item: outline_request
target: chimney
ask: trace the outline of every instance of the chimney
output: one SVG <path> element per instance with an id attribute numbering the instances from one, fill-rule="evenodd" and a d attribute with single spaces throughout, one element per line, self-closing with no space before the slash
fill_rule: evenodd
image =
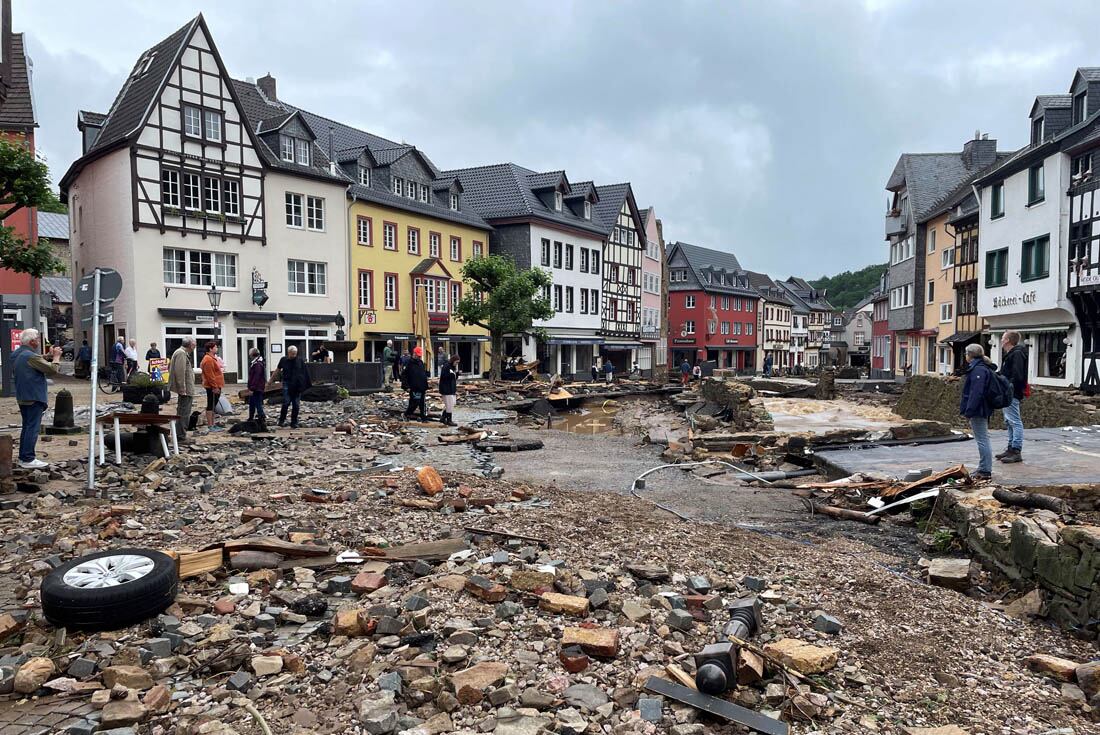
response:
<path id="1" fill-rule="evenodd" d="M 989 139 L 987 134 L 976 133 L 975 138 L 966 142 L 963 147 L 962 158 L 964 165 L 969 169 L 980 169 L 990 165 L 996 161 L 997 147 L 997 139 Z"/>
<path id="2" fill-rule="evenodd" d="M 276 79 L 269 73 L 257 80 L 257 84 L 259 88 L 268 99 L 273 102 L 277 102 L 276 85 Z"/>

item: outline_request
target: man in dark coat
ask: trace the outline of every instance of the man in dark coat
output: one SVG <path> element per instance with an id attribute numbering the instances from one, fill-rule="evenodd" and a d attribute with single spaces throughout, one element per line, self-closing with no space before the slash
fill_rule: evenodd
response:
<path id="1" fill-rule="evenodd" d="M 967 418 L 979 451 L 979 461 L 978 470 L 972 474 L 973 479 L 986 480 L 991 479 L 992 465 L 992 451 L 988 429 L 988 420 L 993 411 L 986 398 L 991 380 L 995 379 L 993 372 L 997 367 L 985 357 L 983 348 L 978 344 L 967 345 L 966 352 L 968 362 L 959 410 L 961 415 Z"/>
<path id="2" fill-rule="evenodd" d="M 410 420 L 414 418 L 414 414 L 418 409 L 420 421 L 427 421 L 426 406 L 426 392 L 428 388 L 428 381 L 427 370 L 422 358 L 423 354 L 422 348 L 418 346 L 413 349 L 413 354 L 406 365 L 402 374 L 409 393 L 409 399 L 408 406 L 404 414 L 406 419 Z"/>
<path id="3" fill-rule="evenodd" d="M 1010 330 L 1005 332 L 1001 339 L 1002 357 L 1002 364 L 999 372 L 1011 382 L 1013 387 L 1013 401 L 1003 409 L 1004 420 L 1008 431 L 1008 447 L 995 457 L 1004 463 L 1017 463 L 1022 461 L 1022 447 L 1024 436 L 1024 429 L 1021 414 L 1021 401 L 1024 399 L 1028 381 L 1028 354 L 1026 348 L 1020 344 L 1020 332 Z"/>
<path id="4" fill-rule="evenodd" d="M 297 347 L 292 345 L 287 350 L 287 354 L 278 362 L 276 374 L 283 384 L 283 398 L 278 425 L 284 426 L 288 409 L 291 408 L 291 428 L 299 428 L 300 395 L 311 386 L 311 380 L 304 360 L 299 357 Z"/>

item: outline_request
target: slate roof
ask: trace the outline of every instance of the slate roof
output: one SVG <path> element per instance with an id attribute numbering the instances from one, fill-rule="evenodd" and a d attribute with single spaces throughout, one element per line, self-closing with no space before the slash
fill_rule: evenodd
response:
<path id="1" fill-rule="evenodd" d="M 1081 67 L 1076 70 L 1075 79 L 1077 74 L 1087 81 L 1100 81 L 1100 67 Z"/>
<path id="2" fill-rule="evenodd" d="M 55 302 L 62 303 L 73 303 L 73 290 L 71 278 L 65 277 L 52 277 L 40 277 L 40 285 L 41 291 L 51 293 Z"/>
<path id="3" fill-rule="evenodd" d="M 712 249 L 678 241 L 666 246 L 666 260 L 671 260 L 677 249 L 682 253 L 704 290 L 741 295 L 758 295 L 750 281 L 749 286 L 727 285 L 707 281 L 703 276 L 703 272 L 720 272 L 743 277 L 747 275 L 734 254 L 730 252 Z"/>
<path id="4" fill-rule="evenodd" d="M 459 210 L 452 210 L 448 207 L 425 203 L 406 197 L 395 194 L 388 189 L 369 187 L 354 183 L 349 190 L 351 196 L 360 200 L 424 215 L 486 230 L 493 229 L 479 214 L 468 205 Z"/>
<path id="5" fill-rule="evenodd" d="M 598 221 L 603 225 L 605 233 L 610 233 L 618 222 L 618 218 L 631 187 L 629 183 L 596 186 L 596 191 L 599 199 L 593 208 L 592 216 L 594 221 Z M 641 233 L 641 244 L 644 248 L 644 233 Z"/>
<path id="6" fill-rule="evenodd" d="M 46 212 L 39 210 L 36 213 L 39 236 L 54 240 L 69 240 L 70 236 L 69 218 L 67 214 Z"/>
<path id="7" fill-rule="evenodd" d="M 108 116 L 104 113 L 102 113 L 80 110 L 78 113 L 78 119 L 85 122 L 90 125 L 97 126 L 101 126 Z"/>
<path id="8" fill-rule="evenodd" d="M 887 185 L 887 189 L 895 190 L 904 185 L 908 193 L 912 213 L 916 221 L 924 221 L 929 211 L 946 196 L 957 188 L 962 181 L 975 173 L 964 164 L 961 152 L 952 153 L 930 153 L 902 154 Z"/>
<path id="9" fill-rule="evenodd" d="M 545 205 L 533 191 L 531 181 L 533 176 L 537 186 L 545 181 L 548 175 L 565 175 L 561 172 L 539 173 L 512 163 L 504 163 L 445 171 L 440 175 L 457 177 L 463 186 L 465 202 L 489 222 L 498 219 L 517 217 L 535 217 L 541 220 L 588 231 L 601 236 L 605 234 L 603 228 L 598 224 L 577 216 L 565 207 L 560 213 Z"/>
<path id="10" fill-rule="evenodd" d="M 794 295 L 808 307 L 813 310 L 824 311 L 833 311 L 834 307 L 828 301 L 824 296 L 804 279 L 799 277 L 791 276 L 787 281 L 780 284 Z"/>
<path id="11" fill-rule="evenodd" d="M 24 33 L 12 33 L 10 76 L 6 99 L 0 107 L 0 129 L 11 130 L 11 129 L 26 130 L 37 126 L 28 60 L 26 55 Z"/>
<path id="12" fill-rule="evenodd" d="M 788 293 L 777 285 L 775 281 L 765 274 L 749 271 L 745 271 L 748 277 L 750 286 L 762 296 L 767 301 L 774 303 L 779 303 L 794 307 L 794 302 Z"/>
<path id="13" fill-rule="evenodd" d="M 1084 133 L 1081 139 L 1071 144 L 1077 146 L 1097 137 L 1100 127 L 1093 128 L 1100 119 L 1100 109 L 1080 122 L 1038 143 L 1026 145 L 1010 154 L 977 176 L 972 183 L 981 186 L 1004 178 L 1030 165 L 1032 160 L 1044 158 L 1049 150 L 1059 150 L 1069 137 Z M 1097 80 L 1100 80 L 1100 68 L 1086 70 L 1098 73 Z M 1079 72 L 1087 69 L 1078 69 Z"/>

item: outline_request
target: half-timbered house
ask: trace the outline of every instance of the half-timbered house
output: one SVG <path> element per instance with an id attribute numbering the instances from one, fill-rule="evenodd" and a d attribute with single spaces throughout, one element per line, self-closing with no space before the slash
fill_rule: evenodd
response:
<path id="1" fill-rule="evenodd" d="M 602 350 L 605 360 L 611 360 L 617 371 L 626 372 L 632 367 L 640 348 L 642 277 L 642 255 L 645 249 L 645 228 L 629 183 L 596 186 L 598 199 L 595 209 L 595 219 L 603 224 L 605 237 L 602 278 L 603 302 L 600 333 L 605 339 Z"/>

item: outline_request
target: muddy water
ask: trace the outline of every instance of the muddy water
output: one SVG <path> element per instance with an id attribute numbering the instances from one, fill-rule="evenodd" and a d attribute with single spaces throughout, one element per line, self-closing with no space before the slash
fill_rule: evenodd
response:
<path id="1" fill-rule="evenodd" d="M 905 423 L 903 419 L 886 407 L 860 404 L 843 399 L 826 401 L 798 398 L 763 398 L 763 403 L 773 418 L 776 432 L 807 432 L 822 433 L 839 429 L 878 430 Z"/>
<path id="2" fill-rule="evenodd" d="M 660 407 L 666 405 L 666 398 L 654 396 L 633 396 L 619 399 L 594 399 L 585 401 L 579 408 L 555 412 L 551 415 L 548 427 L 544 422 L 542 427 L 571 433 L 592 435 L 601 434 L 624 435 L 628 429 L 644 428 L 643 416 L 659 413 Z"/>

